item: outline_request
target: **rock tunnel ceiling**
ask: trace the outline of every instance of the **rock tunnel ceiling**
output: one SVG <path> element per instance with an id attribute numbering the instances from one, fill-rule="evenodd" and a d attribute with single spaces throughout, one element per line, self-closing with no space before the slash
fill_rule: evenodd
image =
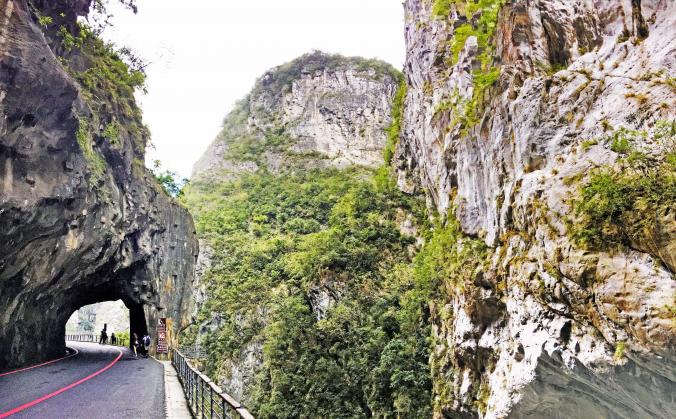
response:
<path id="1" fill-rule="evenodd" d="M 87 70 L 106 63 L 106 52 L 97 39 L 85 37 L 81 48 L 68 50 L 49 30 L 41 31 L 35 20 L 37 15 L 50 16 L 75 36 L 82 36 L 76 24 L 76 17 L 87 12 L 89 1 L 29 2 L 22 0 L 0 0 L 0 88 L 0 299 L 0 369 L 51 357 L 63 352 L 66 321 L 76 309 L 95 302 L 120 299 L 130 308 L 143 306 L 148 325 L 156 323 L 158 317 L 172 318 L 175 332 L 188 323 L 192 288 L 193 274 L 198 248 L 193 222 L 187 211 L 165 192 L 143 165 L 144 151 L 149 134 L 143 125 L 129 85 L 110 85 L 111 80 L 100 80 L 91 85 L 84 85 L 80 76 Z M 112 124 L 118 127 L 116 139 L 104 138 L 103 128 Z"/>

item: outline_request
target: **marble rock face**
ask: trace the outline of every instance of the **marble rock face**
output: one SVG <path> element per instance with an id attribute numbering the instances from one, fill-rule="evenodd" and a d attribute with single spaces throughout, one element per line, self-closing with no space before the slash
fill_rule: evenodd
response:
<path id="1" fill-rule="evenodd" d="M 594 166 L 615 165 L 619 155 L 602 142 L 581 143 L 601 137 L 609 126 L 651 132 L 658 120 L 674 121 L 676 58 L 676 3 L 669 1 L 590 1 L 576 0 L 506 1 L 500 8 L 493 38 L 493 65 L 499 68 L 499 76 L 477 101 L 477 118 L 471 126 L 461 126 L 452 110 L 473 99 L 480 48 L 476 36 L 468 36 L 456 58 L 451 51 L 455 30 L 468 22 L 475 24 L 482 15 L 464 16 L 460 1 L 450 6 L 448 16 L 433 16 L 434 1 L 405 0 L 407 60 L 404 71 L 408 86 L 402 136 L 395 157 L 400 189 L 410 192 L 421 191 L 438 213 L 457 218 L 464 234 L 485 240 L 493 256 L 480 282 L 487 285 L 474 292 L 457 291 L 449 295 L 446 310 L 454 315 L 435 319 L 435 415 L 450 417 L 615 417 L 668 418 L 675 409 L 674 299 L 676 290 L 674 255 L 676 239 L 673 207 L 656 215 L 650 239 L 613 252 L 580 250 L 570 237 L 566 222 L 571 213 L 570 202 Z M 655 147 L 647 138 L 643 150 Z"/>
<path id="2" fill-rule="evenodd" d="M 391 123 L 392 99 L 398 87 L 398 72 L 384 63 L 377 62 L 378 66 L 370 64 L 365 59 L 336 56 L 315 52 L 268 71 L 259 79 L 249 95 L 237 104 L 232 112 L 225 118 L 223 130 L 193 168 L 193 175 L 200 177 L 216 172 L 222 180 L 225 173 L 253 172 L 263 165 L 274 173 L 300 167 L 311 168 L 359 166 L 374 168 L 383 164 L 382 152 L 387 139 L 386 129 Z M 229 151 L 233 144 L 242 144 L 243 139 L 263 148 L 264 156 L 256 161 L 247 158 L 238 150 L 238 158 L 234 160 Z"/>

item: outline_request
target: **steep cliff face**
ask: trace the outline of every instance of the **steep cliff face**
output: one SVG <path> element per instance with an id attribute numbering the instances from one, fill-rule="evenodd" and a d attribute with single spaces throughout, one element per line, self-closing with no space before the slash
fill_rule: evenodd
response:
<path id="1" fill-rule="evenodd" d="M 390 124 L 392 99 L 398 85 L 398 72 L 387 64 L 373 60 L 335 56 L 315 52 L 270 70 L 260 78 L 251 93 L 237 105 L 224 121 L 224 129 L 194 167 L 193 175 L 198 176 L 209 172 L 238 171 L 254 171 L 261 167 L 277 172 L 296 167 L 346 167 L 352 165 L 375 167 L 382 165 L 382 153 L 387 137 L 385 129 Z"/>
<path id="2" fill-rule="evenodd" d="M 88 12 L 90 1 L 33 2 L 22 0 L 1 0 L 0 7 L 0 184 L 0 369 L 63 354 L 65 324 L 71 314 L 81 306 L 101 301 L 123 299 L 138 327 L 153 327 L 158 316 L 173 318 L 175 332 L 188 322 L 193 272 L 198 249 L 192 220 L 188 212 L 166 194 L 142 163 L 148 134 L 134 100 L 133 91 L 142 81 L 140 74 L 127 67 L 113 50 L 75 20 Z"/>
<path id="3" fill-rule="evenodd" d="M 429 329 L 412 275 L 411 259 L 416 245 L 414 219 L 424 219 L 424 202 L 399 192 L 383 164 L 386 145 L 396 135 L 400 113 L 395 110 L 401 97 L 400 74 L 382 62 L 313 53 L 271 70 L 260 79 L 249 96 L 226 118 L 223 131 L 195 168 L 195 175 L 185 193 L 186 202 L 195 216 L 199 236 L 207 248 L 199 262 L 200 276 L 198 323 L 187 330 L 182 341 L 206 348 L 205 372 L 259 417 L 424 417 L 430 416 Z"/>
<path id="4" fill-rule="evenodd" d="M 402 135 L 395 158 L 399 187 L 406 191 L 422 190 L 439 213 L 459 222 L 458 247 L 480 240 L 489 246 L 470 272 L 445 280 L 445 296 L 431 304 L 436 344 L 432 359 L 437 417 L 668 417 L 674 410 L 674 325 L 676 228 L 674 94 L 676 38 L 676 3 L 669 1 L 513 1 L 409 0 L 405 1 L 407 57 L 405 74 L 408 86 Z"/>

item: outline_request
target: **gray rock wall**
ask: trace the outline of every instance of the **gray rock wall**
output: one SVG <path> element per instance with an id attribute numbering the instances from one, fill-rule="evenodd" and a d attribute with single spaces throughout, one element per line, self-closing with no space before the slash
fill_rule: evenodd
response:
<path id="1" fill-rule="evenodd" d="M 67 70 L 67 66 L 81 65 L 83 59 L 76 49 L 66 54 L 54 38 L 50 38 L 36 23 L 36 11 L 48 15 L 55 9 L 64 11 L 64 25 L 73 27 L 75 17 L 87 11 L 88 2 L 54 4 L 21 0 L 0 0 L 0 33 L 0 369 L 54 357 L 63 353 L 65 324 L 72 313 L 81 306 L 101 301 L 122 299 L 128 307 L 145 307 L 149 327 L 153 330 L 158 316 L 173 318 L 175 332 L 187 323 L 190 311 L 194 268 L 198 247 L 192 220 L 188 212 L 165 193 L 142 163 L 147 132 L 127 130 L 136 121 L 123 110 L 123 104 L 114 100 L 99 100 L 94 111 L 91 98 L 86 98 L 82 88 Z M 117 143 L 106 142 L 94 127 L 88 135 L 92 145 L 80 144 L 83 120 L 92 121 L 118 120 L 121 128 Z M 129 97 L 131 109 L 137 109 Z"/>
<path id="2" fill-rule="evenodd" d="M 492 43 L 495 47 L 493 64 L 500 69 L 498 80 L 477 99 L 475 123 L 459 123 L 459 110 L 473 99 L 481 51 L 477 37 L 469 36 L 453 62 L 454 31 L 468 21 L 476 25 L 481 14 L 465 17 L 462 1 L 453 3 L 447 16 L 432 16 L 434 2 L 419 0 L 405 1 L 407 58 L 404 72 L 408 84 L 403 135 L 395 157 L 400 188 L 406 191 L 422 190 L 440 214 L 457 217 L 464 234 L 480 238 L 491 246 L 488 267 L 477 275 L 477 288 L 450 291 L 444 307 L 433 307 L 436 344 L 434 359 L 435 411 L 438 416 L 457 417 L 583 417 L 669 417 L 674 410 L 674 319 L 664 311 L 673 305 L 676 288 L 673 259 L 676 234 L 657 235 L 653 246 L 641 245 L 606 252 L 582 250 L 571 239 L 567 222 L 572 216 L 570 200 L 593 167 L 614 164 L 619 156 L 601 141 L 587 149 L 581 142 L 601 137 L 608 125 L 650 131 L 658 119 L 673 120 L 676 96 L 669 82 L 676 74 L 676 3 L 669 1 L 507 1 L 500 10 Z M 655 219 L 656 231 L 673 231 L 674 218 Z M 657 145 L 647 137 L 640 147 L 649 150 Z"/>
<path id="3" fill-rule="evenodd" d="M 387 137 L 385 130 L 390 124 L 392 100 L 398 86 L 398 73 L 390 66 L 380 62 L 329 55 L 315 51 L 282 66 L 271 69 L 258 80 L 251 93 L 226 117 L 223 130 L 194 167 L 193 175 L 209 172 L 224 172 L 254 171 L 262 166 L 274 172 L 301 166 L 310 167 L 343 167 L 357 165 L 375 168 L 383 163 L 382 153 Z M 238 159 L 233 159 L 228 150 L 233 143 L 241 143 L 245 139 L 259 146 L 260 159 L 242 159 L 242 152 L 237 150 Z"/>

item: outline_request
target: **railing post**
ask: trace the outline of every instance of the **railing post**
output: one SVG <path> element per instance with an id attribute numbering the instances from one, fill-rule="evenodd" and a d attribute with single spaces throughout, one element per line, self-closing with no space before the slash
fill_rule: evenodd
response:
<path id="1" fill-rule="evenodd" d="M 198 376 L 201 384 L 201 402 L 202 418 L 204 418 L 205 417 L 204 412 L 204 385 L 205 383 L 201 376 Z"/>
<path id="2" fill-rule="evenodd" d="M 199 408 L 198 399 L 199 393 L 199 389 L 197 385 L 196 378 L 196 372 L 193 371 L 192 373 L 193 377 L 193 383 L 195 386 L 195 411 L 198 412 Z"/>
<path id="3" fill-rule="evenodd" d="M 209 387 L 210 391 L 210 419 L 214 418 L 213 417 L 213 389 L 210 385 Z"/>

